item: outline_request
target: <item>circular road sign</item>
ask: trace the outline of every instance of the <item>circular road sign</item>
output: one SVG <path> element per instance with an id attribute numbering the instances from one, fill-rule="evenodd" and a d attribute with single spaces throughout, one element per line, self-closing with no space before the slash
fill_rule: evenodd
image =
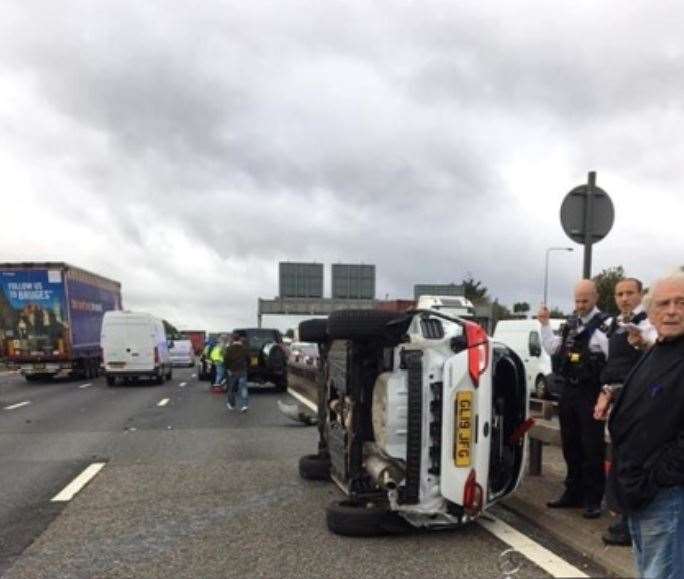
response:
<path id="1" fill-rule="evenodd" d="M 588 185 L 581 185 L 570 191 L 563 200 L 560 212 L 561 224 L 566 234 L 574 241 L 580 244 L 585 243 L 585 219 L 589 188 Z M 593 190 L 591 211 L 592 217 L 589 229 L 591 243 L 597 242 L 604 238 L 613 226 L 614 220 L 614 207 L 608 193 L 594 185 Z"/>

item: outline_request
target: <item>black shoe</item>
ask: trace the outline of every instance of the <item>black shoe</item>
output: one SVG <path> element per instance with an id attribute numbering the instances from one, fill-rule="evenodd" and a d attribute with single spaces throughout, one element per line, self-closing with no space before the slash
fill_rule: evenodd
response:
<path id="1" fill-rule="evenodd" d="M 608 545 L 623 546 L 631 546 L 632 542 L 627 523 L 622 516 L 619 520 L 609 526 L 607 530 L 603 533 L 602 538 L 603 542 Z"/>
<path id="2" fill-rule="evenodd" d="M 547 508 L 577 508 L 582 506 L 582 503 L 580 499 L 576 498 L 571 495 L 565 493 L 558 499 L 553 501 L 547 502 Z"/>
<path id="3" fill-rule="evenodd" d="M 585 519 L 595 519 L 601 516 L 601 505 L 587 505 L 582 515 Z"/>

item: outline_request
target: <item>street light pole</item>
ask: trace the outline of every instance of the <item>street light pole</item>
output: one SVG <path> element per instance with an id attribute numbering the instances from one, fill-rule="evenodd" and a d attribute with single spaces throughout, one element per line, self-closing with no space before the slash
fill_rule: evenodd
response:
<path id="1" fill-rule="evenodd" d="M 548 295 L 548 284 L 549 262 L 549 255 L 551 251 L 566 251 L 571 252 L 575 249 L 571 247 L 550 247 L 546 249 L 545 256 L 545 266 L 544 289 L 544 299 L 543 303 L 545 307 L 547 307 Z"/>

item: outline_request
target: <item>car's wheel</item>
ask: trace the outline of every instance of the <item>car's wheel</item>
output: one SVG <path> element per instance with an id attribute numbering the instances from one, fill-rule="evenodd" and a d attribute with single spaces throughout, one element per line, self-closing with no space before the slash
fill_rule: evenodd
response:
<path id="1" fill-rule="evenodd" d="M 172 380 L 173 375 L 173 371 L 171 367 L 170 366 L 168 372 L 166 375 L 166 380 Z"/>
<path id="2" fill-rule="evenodd" d="M 410 316 L 379 310 L 353 310 L 341 310 L 331 313 L 328 319 L 328 332 L 330 339 L 368 340 L 369 339 L 380 338 L 393 341 L 397 340 L 404 334 L 411 319 Z M 395 322 L 390 326 L 390 322 Z"/>
<path id="3" fill-rule="evenodd" d="M 278 392 L 286 392 L 288 384 L 287 377 L 287 373 L 281 376 L 274 379 L 275 390 Z"/>
<path id="4" fill-rule="evenodd" d="M 25 374 L 24 377 L 27 382 L 37 382 L 41 380 L 43 376 L 37 375 L 33 375 Z"/>
<path id="5" fill-rule="evenodd" d="M 116 379 L 115 377 L 110 375 L 106 375 L 106 382 L 108 386 L 112 387 L 116 385 Z"/>
<path id="6" fill-rule="evenodd" d="M 326 520 L 328 528 L 336 534 L 348 536 L 374 536 L 404 532 L 410 530 L 410 525 L 396 513 L 389 511 L 386 507 L 350 500 L 330 502 L 326 510 Z"/>
<path id="7" fill-rule="evenodd" d="M 303 321 L 299 325 L 299 339 L 304 342 L 322 343 L 328 341 L 328 323 L 327 319 L 318 318 Z"/>
<path id="8" fill-rule="evenodd" d="M 322 456 L 318 454 L 302 456 L 299 461 L 299 471 L 300 477 L 306 480 L 323 481 L 330 481 L 330 471 L 331 465 L 330 458 Z"/>
<path id="9" fill-rule="evenodd" d="M 546 379 L 542 376 L 538 376 L 535 382 L 535 389 L 534 387 L 535 396 L 540 399 L 548 399 L 549 395 Z"/>
<path id="10" fill-rule="evenodd" d="M 165 380 L 165 375 L 162 369 L 160 369 L 157 374 L 154 378 L 153 382 L 159 385 L 160 385 L 164 384 Z"/>

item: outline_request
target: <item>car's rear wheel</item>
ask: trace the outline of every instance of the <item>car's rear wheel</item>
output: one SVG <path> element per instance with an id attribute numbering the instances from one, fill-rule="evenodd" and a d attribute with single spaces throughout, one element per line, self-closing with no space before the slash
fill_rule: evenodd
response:
<path id="1" fill-rule="evenodd" d="M 162 369 L 160 369 L 157 374 L 154 378 L 154 382 L 159 385 L 160 385 L 164 384 L 165 380 L 165 375 Z"/>
<path id="2" fill-rule="evenodd" d="M 326 510 L 326 520 L 328 528 L 336 534 L 347 536 L 375 536 L 405 532 L 411 528 L 409 524 L 396 513 L 389 511 L 386 507 L 369 503 L 347 499 L 330 503 Z"/>
<path id="3" fill-rule="evenodd" d="M 115 377 L 110 375 L 106 375 L 106 382 L 108 386 L 112 387 L 116 385 L 116 379 Z"/>
<path id="4" fill-rule="evenodd" d="M 405 332 L 411 317 L 403 314 L 379 310 L 350 310 L 338 310 L 330 314 L 328 321 L 328 332 L 330 339 L 366 340 L 378 338 L 396 340 Z M 405 324 L 399 323 L 403 320 L 407 321 Z M 390 322 L 396 322 L 390 326 Z"/>
<path id="5" fill-rule="evenodd" d="M 545 399 L 549 398 L 549 394 L 546 379 L 542 376 L 538 376 L 535 382 L 535 389 L 534 387 L 535 396 L 540 399 Z"/>
<path id="6" fill-rule="evenodd" d="M 330 471 L 331 465 L 330 458 L 317 454 L 302 456 L 299 461 L 299 471 L 300 477 L 306 480 L 323 481 L 330 481 Z"/>
<path id="7" fill-rule="evenodd" d="M 299 338 L 302 342 L 325 343 L 328 339 L 328 324 L 327 319 L 322 319 L 318 318 L 303 321 L 299 325 Z"/>

